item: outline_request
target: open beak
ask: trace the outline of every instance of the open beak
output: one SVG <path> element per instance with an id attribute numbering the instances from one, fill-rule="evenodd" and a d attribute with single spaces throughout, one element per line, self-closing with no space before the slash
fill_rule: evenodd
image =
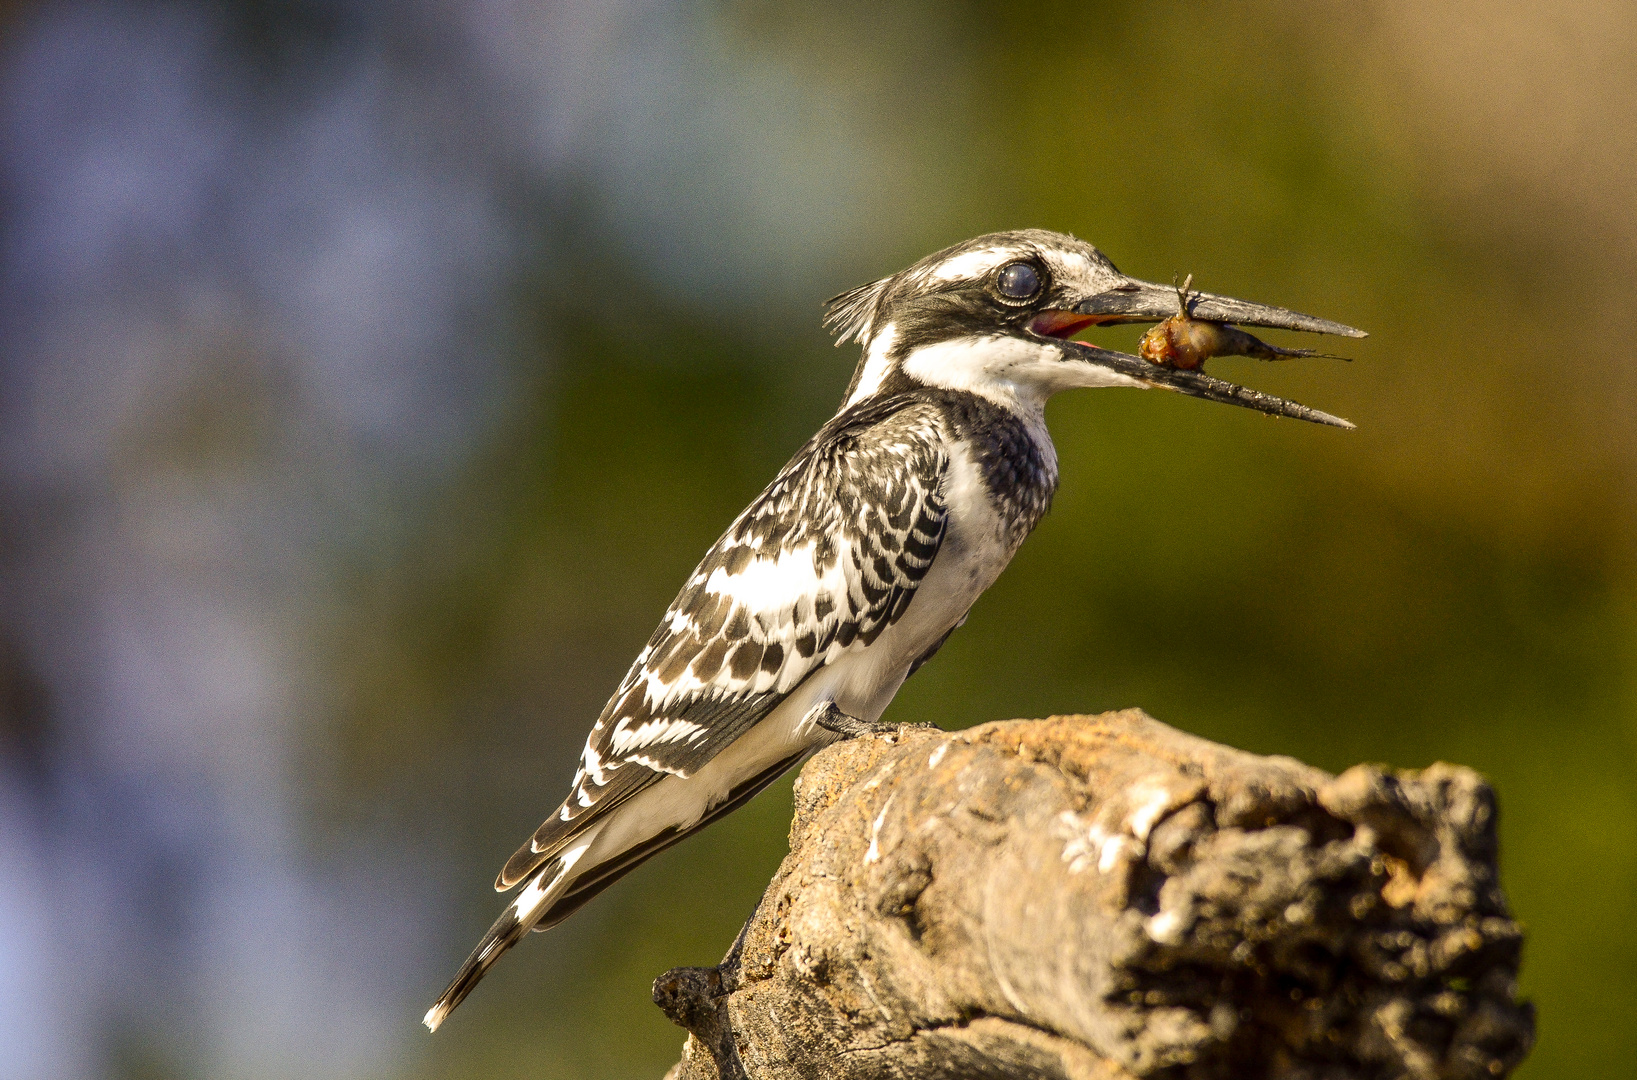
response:
<path id="1" fill-rule="evenodd" d="M 1350 429 L 1356 426 L 1339 417 L 1197 372 L 1159 366 L 1140 358 L 1076 341 L 1062 341 L 1068 356 L 1107 369 L 1148 386 L 1159 387 L 1198 397 L 1316 423 Z M 1178 289 L 1127 278 L 1120 284 L 1077 303 L 1068 311 L 1044 313 L 1035 332 L 1064 339 L 1087 326 L 1137 322 L 1159 322 L 1179 313 Z M 1190 292 L 1189 315 L 1196 320 L 1304 331 L 1357 338 L 1366 337 L 1366 333 L 1346 325 L 1285 309 L 1211 294 Z"/>
<path id="2" fill-rule="evenodd" d="M 1194 319 L 1248 326 L 1275 328 L 1361 338 L 1368 334 L 1349 326 L 1282 308 L 1254 303 L 1208 293 L 1189 291 L 1189 313 Z M 1122 284 L 1081 301 L 1071 310 L 1077 314 L 1091 317 L 1093 323 L 1099 325 L 1136 322 L 1158 322 L 1178 313 L 1178 292 L 1174 285 L 1163 286 L 1127 278 Z"/>

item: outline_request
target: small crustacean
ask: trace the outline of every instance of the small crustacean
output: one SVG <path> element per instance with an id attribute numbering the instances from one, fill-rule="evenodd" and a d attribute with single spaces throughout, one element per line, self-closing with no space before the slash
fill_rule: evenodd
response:
<path id="1" fill-rule="evenodd" d="M 1158 366 L 1187 371 L 1201 371 L 1206 360 L 1220 356 L 1246 356 L 1269 361 L 1310 357 L 1347 358 L 1308 349 L 1289 349 L 1271 345 L 1230 324 L 1196 319 L 1190 314 L 1192 274 L 1177 289 L 1179 312 L 1147 330 L 1141 340 L 1138 352 L 1143 358 Z"/>

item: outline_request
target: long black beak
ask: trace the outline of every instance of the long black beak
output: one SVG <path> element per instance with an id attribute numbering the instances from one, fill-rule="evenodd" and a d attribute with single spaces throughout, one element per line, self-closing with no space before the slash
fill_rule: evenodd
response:
<path id="1" fill-rule="evenodd" d="M 1367 337 L 1365 332 L 1342 324 L 1278 307 L 1254 303 L 1208 293 L 1189 291 L 1189 314 L 1200 320 L 1250 326 L 1286 329 L 1357 338 Z M 1080 302 L 1072 310 L 1077 313 L 1094 316 L 1099 324 L 1160 321 L 1178 313 L 1179 301 L 1177 288 L 1126 278 L 1123 283 Z"/>
<path id="2" fill-rule="evenodd" d="M 1187 395 L 1249 408 L 1272 415 L 1292 418 L 1352 430 L 1357 426 L 1347 420 L 1304 405 L 1196 372 L 1156 366 L 1141 358 L 1076 341 L 1062 341 L 1059 346 L 1066 355 L 1126 376 L 1137 384 L 1173 390 Z"/>
<path id="3" fill-rule="evenodd" d="M 1064 341 L 1070 355 L 1145 384 L 1276 415 L 1347 429 L 1356 427 L 1345 419 L 1290 401 L 1200 373 L 1158 366 L 1137 357 L 1074 341 Z M 1210 294 L 1189 292 L 1189 315 L 1198 320 L 1304 331 L 1357 338 L 1367 337 L 1365 332 L 1342 324 L 1282 308 Z M 1161 321 L 1179 313 L 1178 289 L 1127 278 L 1123 283 L 1080 302 L 1070 309 L 1077 314 L 1093 316 L 1097 324 Z"/>

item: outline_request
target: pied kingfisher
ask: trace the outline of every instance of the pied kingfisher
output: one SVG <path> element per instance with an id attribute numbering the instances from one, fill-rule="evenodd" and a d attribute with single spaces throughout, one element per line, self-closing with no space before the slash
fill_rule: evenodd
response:
<path id="1" fill-rule="evenodd" d="M 1058 480 L 1057 458 L 1042 413 L 1050 395 L 1076 387 L 1155 387 L 1334 426 L 1352 427 L 1336 417 L 1192 371 L 1180 370 L 1067 339 L 1090 325 L 1164 320 L 1177 312 L 1177 290 L 1127 278 L 1096 248 L 1067 234 L 1027 230 L 987 235 L 947 248 L 898 273 L 832 298 L 826 320 L 839 342 L 860 342 L 863 355 L 838 413 L 809 440 L 712 547 L 687 582 L 591 729 L 569 796 L 501 869 L 497 891 L 524 884 L 423 1020 L 434 1031 L 498 958 L 527 932 L 554 926 L 639 863 L 741 805 L 794 765 L 834 740 L 884 728 L 877 720 L 906 678 L 937 651 L 1047 511 Z M 1351 327 L 1274 307 L 1196 292 L 1185 303 L 1193 319 L 1364 337 Z"/>

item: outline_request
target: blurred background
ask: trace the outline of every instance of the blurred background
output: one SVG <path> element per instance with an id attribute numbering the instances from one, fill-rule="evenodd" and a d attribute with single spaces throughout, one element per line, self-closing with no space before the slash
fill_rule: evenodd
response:
<path id="1" fill-rule="evenodd" d="M 1637 370 L 1629 343 L 1637 309 L 1637 8 L 1618 0 L 1409 0 L 919 4 L 593 0 L 8 1 L 0 20 L 0 1078 L 637 1077 L 661 1075 L 682 1041 L 648 998 L 661 970 L 719 960 L 784 852 L 790 782 L 634 874 L 556 932 L 526 941 L 434 1038 L 419 1017 L 498 909 L 491 876 L 561 797 L 587 727 L 698 556 L 837 403 L 856 359 L 819 330 L 822 299 L 985 230 L 1040 225 L 1090 238 L 1127 272 L 1306 310 L 1371 330 L 1350 364 L 1219 361 L 1220 373 L 1354 419 L 1348 434 L 1162 394 L 1083 392 L 1051 405 L 1064 479 L 1055 509 L 960 634 L 901 693 L 887 718 L 947 725 L 1134 705 L 1199 735 L 1320 764 L 1466 762 L 1499 789 L 1505 884 L 1530 933 L 1522 982 L 1541 1019 L 1527 1078 L 1637 1076 Z M 1134 329 L 1093 339 L 1131 349 Z"/>

